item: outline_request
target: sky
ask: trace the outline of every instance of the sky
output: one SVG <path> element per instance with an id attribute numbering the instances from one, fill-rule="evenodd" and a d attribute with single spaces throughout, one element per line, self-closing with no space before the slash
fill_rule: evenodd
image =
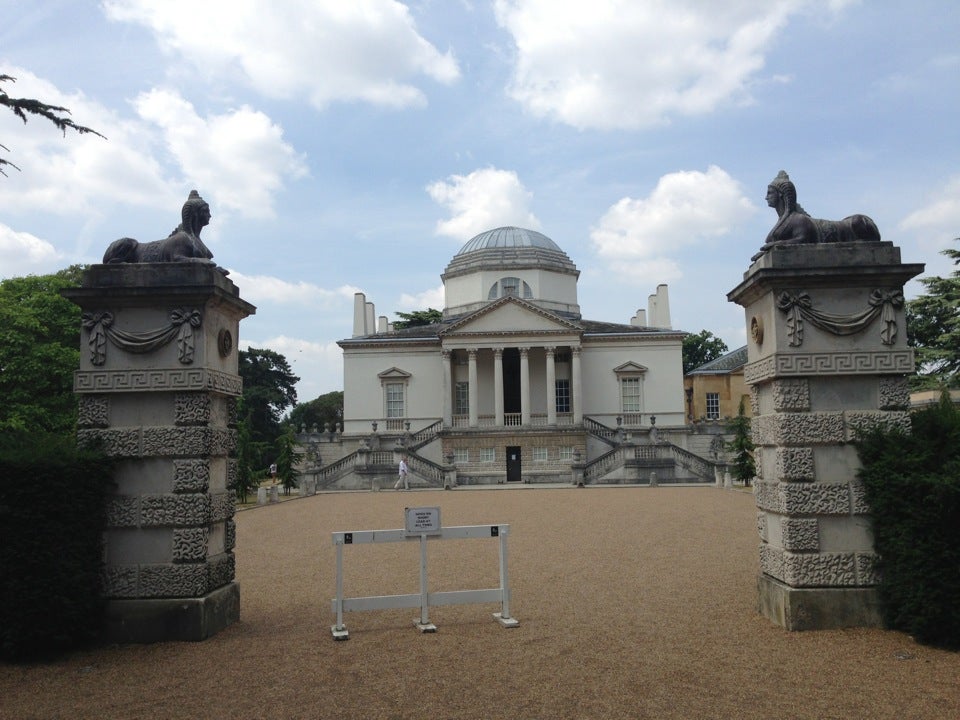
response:
<path id="1" fill-rule="evenodd" d="M 2 86 L 10 96 L 35 98 L 71 109 L 73 120 L 106 136 L 62 134 L 46 120 L 0 113 L 0 154 L 20 168 L 0 177 L 0 277 L 50 273 L 75 263 L 98 263 L 110 242 L 125 235 L 146 241 L 165 237 L 179 222 L 180 207 L 193 188 L 209 202 L 214 217 L 202 237 L 256 313 L 241 323 L 239 347 L 269 348 L 285 355 L 297 377 L 301 402 L 343 387 L 342 354 L 335 341 L 352 336 L 353 293 L 363 291 L 382 316 L 443 305 L 441 274 L 457 251 L 476 233 L 510 224 L 540 231 L 555 241 L 580 269 L 579 302 L 585 319 L 627 323 L 661 282 L 668 284 L 673 328 L 693 332 L 708 329 L 733 349 L 745 343 L 744 310 L 726 300 L 777 218 L 764 201 L 767 186 L 782 168 L 790 174 L 803 207 L 816 218 L 868 214 L 909 263 L 926 263 L 925 275 L 947 275 L 955 268 L 940 252 L 960 234 L 960 6 L 952 0 L 589 0 L 103 0 L 0 0 L 0 72 L 17 79 Z M 924 291 L 912 280 L 907 297 Z"/>

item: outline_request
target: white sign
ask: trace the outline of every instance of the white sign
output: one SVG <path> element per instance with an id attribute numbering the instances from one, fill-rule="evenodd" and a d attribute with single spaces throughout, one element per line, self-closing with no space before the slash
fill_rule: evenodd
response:
<path id="1" fill-rule="evenodd" d="M 440 507 L 421 507 L 419 508 L 405 508 L 405 530 L 407 535 L 436 534 L 441 532 Z"/>

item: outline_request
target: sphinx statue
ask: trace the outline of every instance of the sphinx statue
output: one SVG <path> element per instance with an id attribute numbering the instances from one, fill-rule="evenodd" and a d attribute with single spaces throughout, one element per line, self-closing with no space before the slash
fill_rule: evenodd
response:
<path id="1" fill-rule="evenodd" d="M 103 257 L 103 264 L 126 263 L 194 262 L 213 265 L 213 255 L 200 238 L 201 230 L 209 223 L 212 216 L 208 203 L 193 189 L 181 209 L 181 223 L 164 239 L 142 243 L 132 238 L 121 238 L 110 244 Z M 216 268 L 227 275 L 226 269 Z"/>
<path id="2" fill-rule="evenodd" d="M 877 241 L 881 240 L 879 231 L 873 220 L 866 215 L 856 214 L 836 221 L 813 218 L 799 205 L 795 186 L 785 171 L 781 170 L 773 181 L 769 184 L 766 198 L 768 205 L 777 211 L 778 221 L 770 231 L 763 246 L 753 258 L 754 260 L 772 247 L 789 244 Z"/>

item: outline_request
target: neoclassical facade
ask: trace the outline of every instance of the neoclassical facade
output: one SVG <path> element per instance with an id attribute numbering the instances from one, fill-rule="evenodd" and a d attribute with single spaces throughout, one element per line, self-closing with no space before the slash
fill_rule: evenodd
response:
<path id="1" fill-rule="evenodd" d="M 684 333 L 671 329 L 667 286 L 660 285 L 648 300 L 648 311 L 639 310 L 624 324 L 583 319 L 577 297 L 578 269 L 562 249 L 542 233 L 508 226 L 479 234 L 463 246 L 442 274 L 446 301 L 440 323 L 396 330 L 361 293 L 356 296 L 353 337 L 340 341 L 344 359 L 344 439 L 383 440 L 395 448 L 397 439 L 429 461 L 455 464 L 461 482 L 555 481 L 569 476 L 572 462 L 586 462 L 610 449 L 600 438 L 616 431 L 647 437 L 653 425 L 663 429 L 684 424 L 681 346 Z"/>

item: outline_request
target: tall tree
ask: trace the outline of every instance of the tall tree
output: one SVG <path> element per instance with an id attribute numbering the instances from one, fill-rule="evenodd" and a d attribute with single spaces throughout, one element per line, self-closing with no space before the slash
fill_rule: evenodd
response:
<path id="1" fill-rule="evenodd" d="M 394 313 L 401 319 L 393 322 L 394 329 L 403 329 L 412 327 L 429 325 L 438 323 L 442 321 L 442 311 L 432 308 L 425 310 L 419 310 L 408 313 L 400 312 Z"/>
<path id="2" fill-rule="evenodd" d="M 252 454 L 257 467 L 264 467 L 272 462 L 269 456 L 276 440 L 282 433 L 280 422 L 284 411 L 297 402 L 296 383 L 301 379 L 294 375 L 286 358 L 281 354 L 271 350 L 250 348 L 239 352 L 239 373 L 243 380 L 244 385 L 240 408 L 240 416 L 248 419 L 251 443 L 265 443 L 265 449 Z"/>
<path id="3" fill-rule="evenodd" d="M 277 456 L 277 476 L 284 490 L 284 495 L 289 495 L 291 490 L 295 485 L 300 473 L 296 468 L 297 458 L 296 448 L 297 444 L 293 429 L 288 427 L 277 439 L 275 445 Z"/>
<path id="4" fill-rule="evenodd" d="M 953 271 L 949 277 L 930 277 L 919 280 L 927 289 L 926 293 L 907 303 L 908 341 L 915 348 L 918 374 L 914 385 L 919 388 L 952 387 L 960 385 L 960 269 Z M 948 248 L 941 253 L 953 259 L 955 265 L 960 266 L 960 250 Z"/>
<path id="5" fill-rule="evenodd" d="M 68 129 L 74 130 L 79 134 L 91 134 L 103 137 L 100 133 L 90 128 L 77 124 L 71 119 L 63 115 L 70 115 L 70 110 L 64 107 L 51 105 L 35 99 L 10 97 L 4 88 L 0 87 L 0 105 L 8 108 L 26 124 L 29 115 L 42 117 L 50 121 L 65 134 Z M 6 175 L 2 166 L 9 166 L 19 170 L 15 164 L 0 156 L 0 174 Z M 4 74 L 0 74 L 0 83 L 12 83 L 16 81 L 14 77 Z M 7 147 L 0 143 L 0 148 L 9 151 Z"/>
<path id="6" fill-rule="evenodd" d="M 305 403 L 299 403 L 291 410 L 288 422 L 297 432 L 302 428 L 309 431 L 315 428 L 320 431 L 324 431 L 328 424 L 332 426 L 341 421 L 343 405 L 343 391 L 332 391 Z"/>
<path id="7" fill-rule="evenodd" d="M 696 334 L 688 334 L 682 341 L 682 362 L 684 375 L 696 368 L 708 362 L 718 358 L 728 351 L 727 345 L 709 331 L 705 329 Z"/>
<path id="8" fill-rule="evenodd" d="M 743 398 L 741 398 L 738 409 L 738 413 L 728 426 L 728 431 L 734 434 L 727 447 L 734 454 L 733 463 L 733 475 L 736 480 L 741 482 L 748 487 L 756 473 L 756 468 L 753 453 L 755 447 L 751 437 L 751 422 L 745 413 L 745 407 Z"/>
<path id="9" fill-rule="evenodd" d="M 80 308 L 60 295 L 61 289 L 80 286 L 84 267 L 76 265 L 51 275 L 16 277 L 0 281 L 0 431 L 17 430 L 36 432 L 73 433 L 77 416 L 73 385 L 73 374 L 79 368 L 80 334 Z"/>

